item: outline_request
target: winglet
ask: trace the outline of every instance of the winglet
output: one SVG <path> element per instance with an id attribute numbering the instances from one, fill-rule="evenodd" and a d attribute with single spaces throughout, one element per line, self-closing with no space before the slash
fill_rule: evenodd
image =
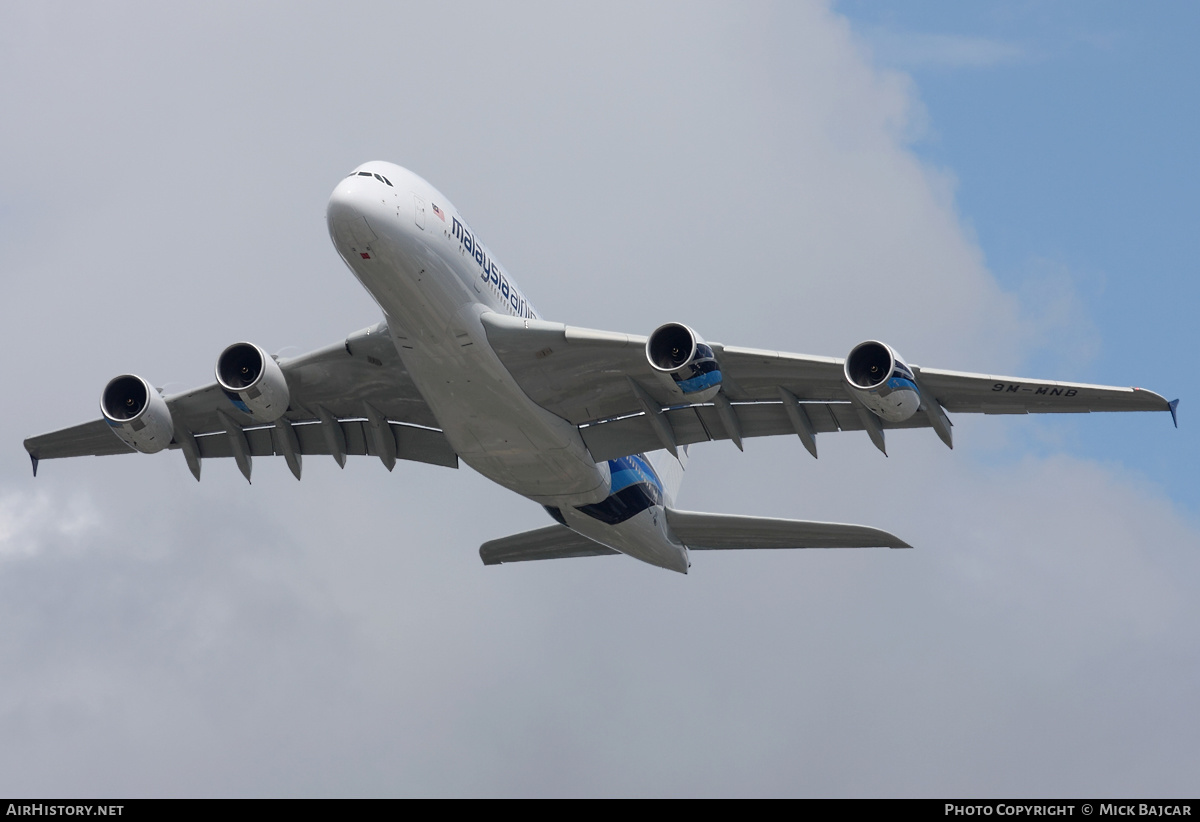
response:
<path id="1" fill-rule="evenodd" d="M 1180 400 L 1178 399 L 1173 400 L 1168 403 L 1170 412 L 1172 416 L 1173 422 L 1176 428 L 1178 428 L 1177 413 L 1177 408 Z M 35 461 L 35 474 L 36 472 L 36 459 Z"/>
<path id="2" fill-rule="evenodd" d="M 33 475 L 36 479 L 38 465 L 39 461 L 38 457 L 31 453 L 30 456 L 32 464 Z"/>

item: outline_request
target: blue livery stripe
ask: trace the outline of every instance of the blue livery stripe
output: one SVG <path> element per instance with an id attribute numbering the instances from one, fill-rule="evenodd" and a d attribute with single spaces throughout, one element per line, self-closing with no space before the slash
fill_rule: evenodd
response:
<path id="1" fill-rule="evenodd" d="M 687 394 L 699 392 L 712 386 L 721 384 L 722 380 L 722 376 L 720 370 L 715 370 L 684 380 L 677 381 L 677 385 L 683 393 Z"/>
<path id="2" fill-rule="evenodd" d="M 610 471 L 610 494 L 603 502 L 577 507 L 579 511 L 595 519 L 611 524 L 619 524 L 654 505 L 661 504 L 664 496 L 662 484 L 655 471 L 642 454 L 607 461 Z"/>

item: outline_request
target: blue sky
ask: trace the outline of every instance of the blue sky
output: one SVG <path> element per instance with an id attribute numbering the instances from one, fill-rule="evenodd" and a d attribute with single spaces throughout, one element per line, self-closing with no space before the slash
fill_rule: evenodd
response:
<path id="1" fill-rule="evenodd" d="M 1181 430 L 1168 437 L 1158 421 L 1134 422 L 1101 416 L 1073 429 L 1064 445 L 1073 452 L 1117 459 L 1167 485 L 1171 496 L 1195 513 L 1200 505 L 1200 488 L 1191 477 L 1191 456 L 1200 449 L 1200 436 L 1188 422 L 1191 405 L 1182 361 L 1200 342 L 1194 318 L 1200 295 L 1197 277 L 1200 171 L 1195 144 L 1200 125 L 1200 90 L 1192 38 L 1200 26 L 1200 8 L 1188 3 L 1137 5 L 1122 3 L 844 3 L 837 4 L 872 50 L 876 64 L 911 76 L 928 117 L 912 146 L 917 155 L 954 175 L 958 208 L 978 240 L 993 276 L 1036 312 L 1044 300 L 1069 303 L 1067 338 L 1047 338 L 1025 361 L 1030 373 L 1056 374 L 1081 381 L 1137 384 L 1181 400 Z M 1063 432 L 1064 423 L 1039 421 Z"/>

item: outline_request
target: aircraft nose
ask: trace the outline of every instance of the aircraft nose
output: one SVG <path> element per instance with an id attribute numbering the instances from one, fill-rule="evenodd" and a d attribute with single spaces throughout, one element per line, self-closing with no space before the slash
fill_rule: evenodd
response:
<path id="1" fill-rule="evenodd" d="M 371 246 L 377 238 L 369 218 L 374 216 L 372 206 L 378 209 L 379 200 L 372 195 L 371 186 L 375 184 L 373 177 L 359 176 L 356 172 L 340 182 L 333 191 L 327 204 L 327 226 L 332 240 L 339 249 L 364 249 Z"/>
<path id="2" fill-rule="evenodd" d="M 327 219 L 331 226 L 337 221 L 354 216 L 359 216 L 375 222 L 390 221 L 399 215 L 400 195 L 405 179 L 405 170 L 391 164 L 375 161 L 360 166 L 340 181 L 334 190 L 327 205 Z"/>
<path id="3" fill-rule="evenodd" d="M 335 221 L 354 216 L 360 213 L 359 201 L 362 197 L 363 182 L 359 182 L 356 176 L 351 176 L 342 180 L 334 189 L 327 204 L 327 220 L 332 227 Z"/>
<path id="4" fill-rule="evenodd" d="M 327 226 L 334 244 L 346 259 L 359 257 L 372 249 L 384 253 L 383 245 L 409 242 L 412 238 L 423 235 L 424 202 L 413 194 L 416 177 L 401 167 L 381 161 L 371 161 L 361 165 L 339 182 L 333 191 L 327 204 Z M 421 203 L 413 220 L 408 219 L 414 202 Z"/>

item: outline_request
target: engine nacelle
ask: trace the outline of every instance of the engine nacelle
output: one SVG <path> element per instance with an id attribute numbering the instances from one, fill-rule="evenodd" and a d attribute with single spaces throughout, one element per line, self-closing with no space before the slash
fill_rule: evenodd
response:
<path id="1" fill-rule="evenodd" d="M 112 379 L 104 389 L 100 402 L 101 410 L 105 420 L 119 438 L 135 450 L 145 453 L 155 453 L 167 447 L 173 439 L 173 426 L 168 406 L 162 397 L 141 377 L 126 374 Z"/>
<path id="2" fill-rule="evenodd" d="M 888 421 L 899 422 L 910 419 L 921 407 L 921 398 L 912 371 L 891 347 L 878 341 L 866 341 L 853 348 L 845 362 L 844 375 L 848 385 L 857 397 L 876 415 Z"/>
<path id="3" fill-rule="evenodd" d="M 228 346 L 219 357 L 215 369 L 217 382 L 235 407 L 258 420 L 272 422 L 283 416 L 289 406 L 290 395 L 286 380 L 277 362 L 258 346 L 247 342 L 241 342 Z"/>
<path id="4" fill-rule="evenodd" d="M 716 395 L 721 387 L 722 377 L 719 365 L 710 346 L 688 326 L 677 323 L 668 323 L 659 327 L 649 336 L 646 346 L 646 356 L 651 366 L 658 371 L 670 375 L 677 389 L 691 402 L 704 402 Z"/>

